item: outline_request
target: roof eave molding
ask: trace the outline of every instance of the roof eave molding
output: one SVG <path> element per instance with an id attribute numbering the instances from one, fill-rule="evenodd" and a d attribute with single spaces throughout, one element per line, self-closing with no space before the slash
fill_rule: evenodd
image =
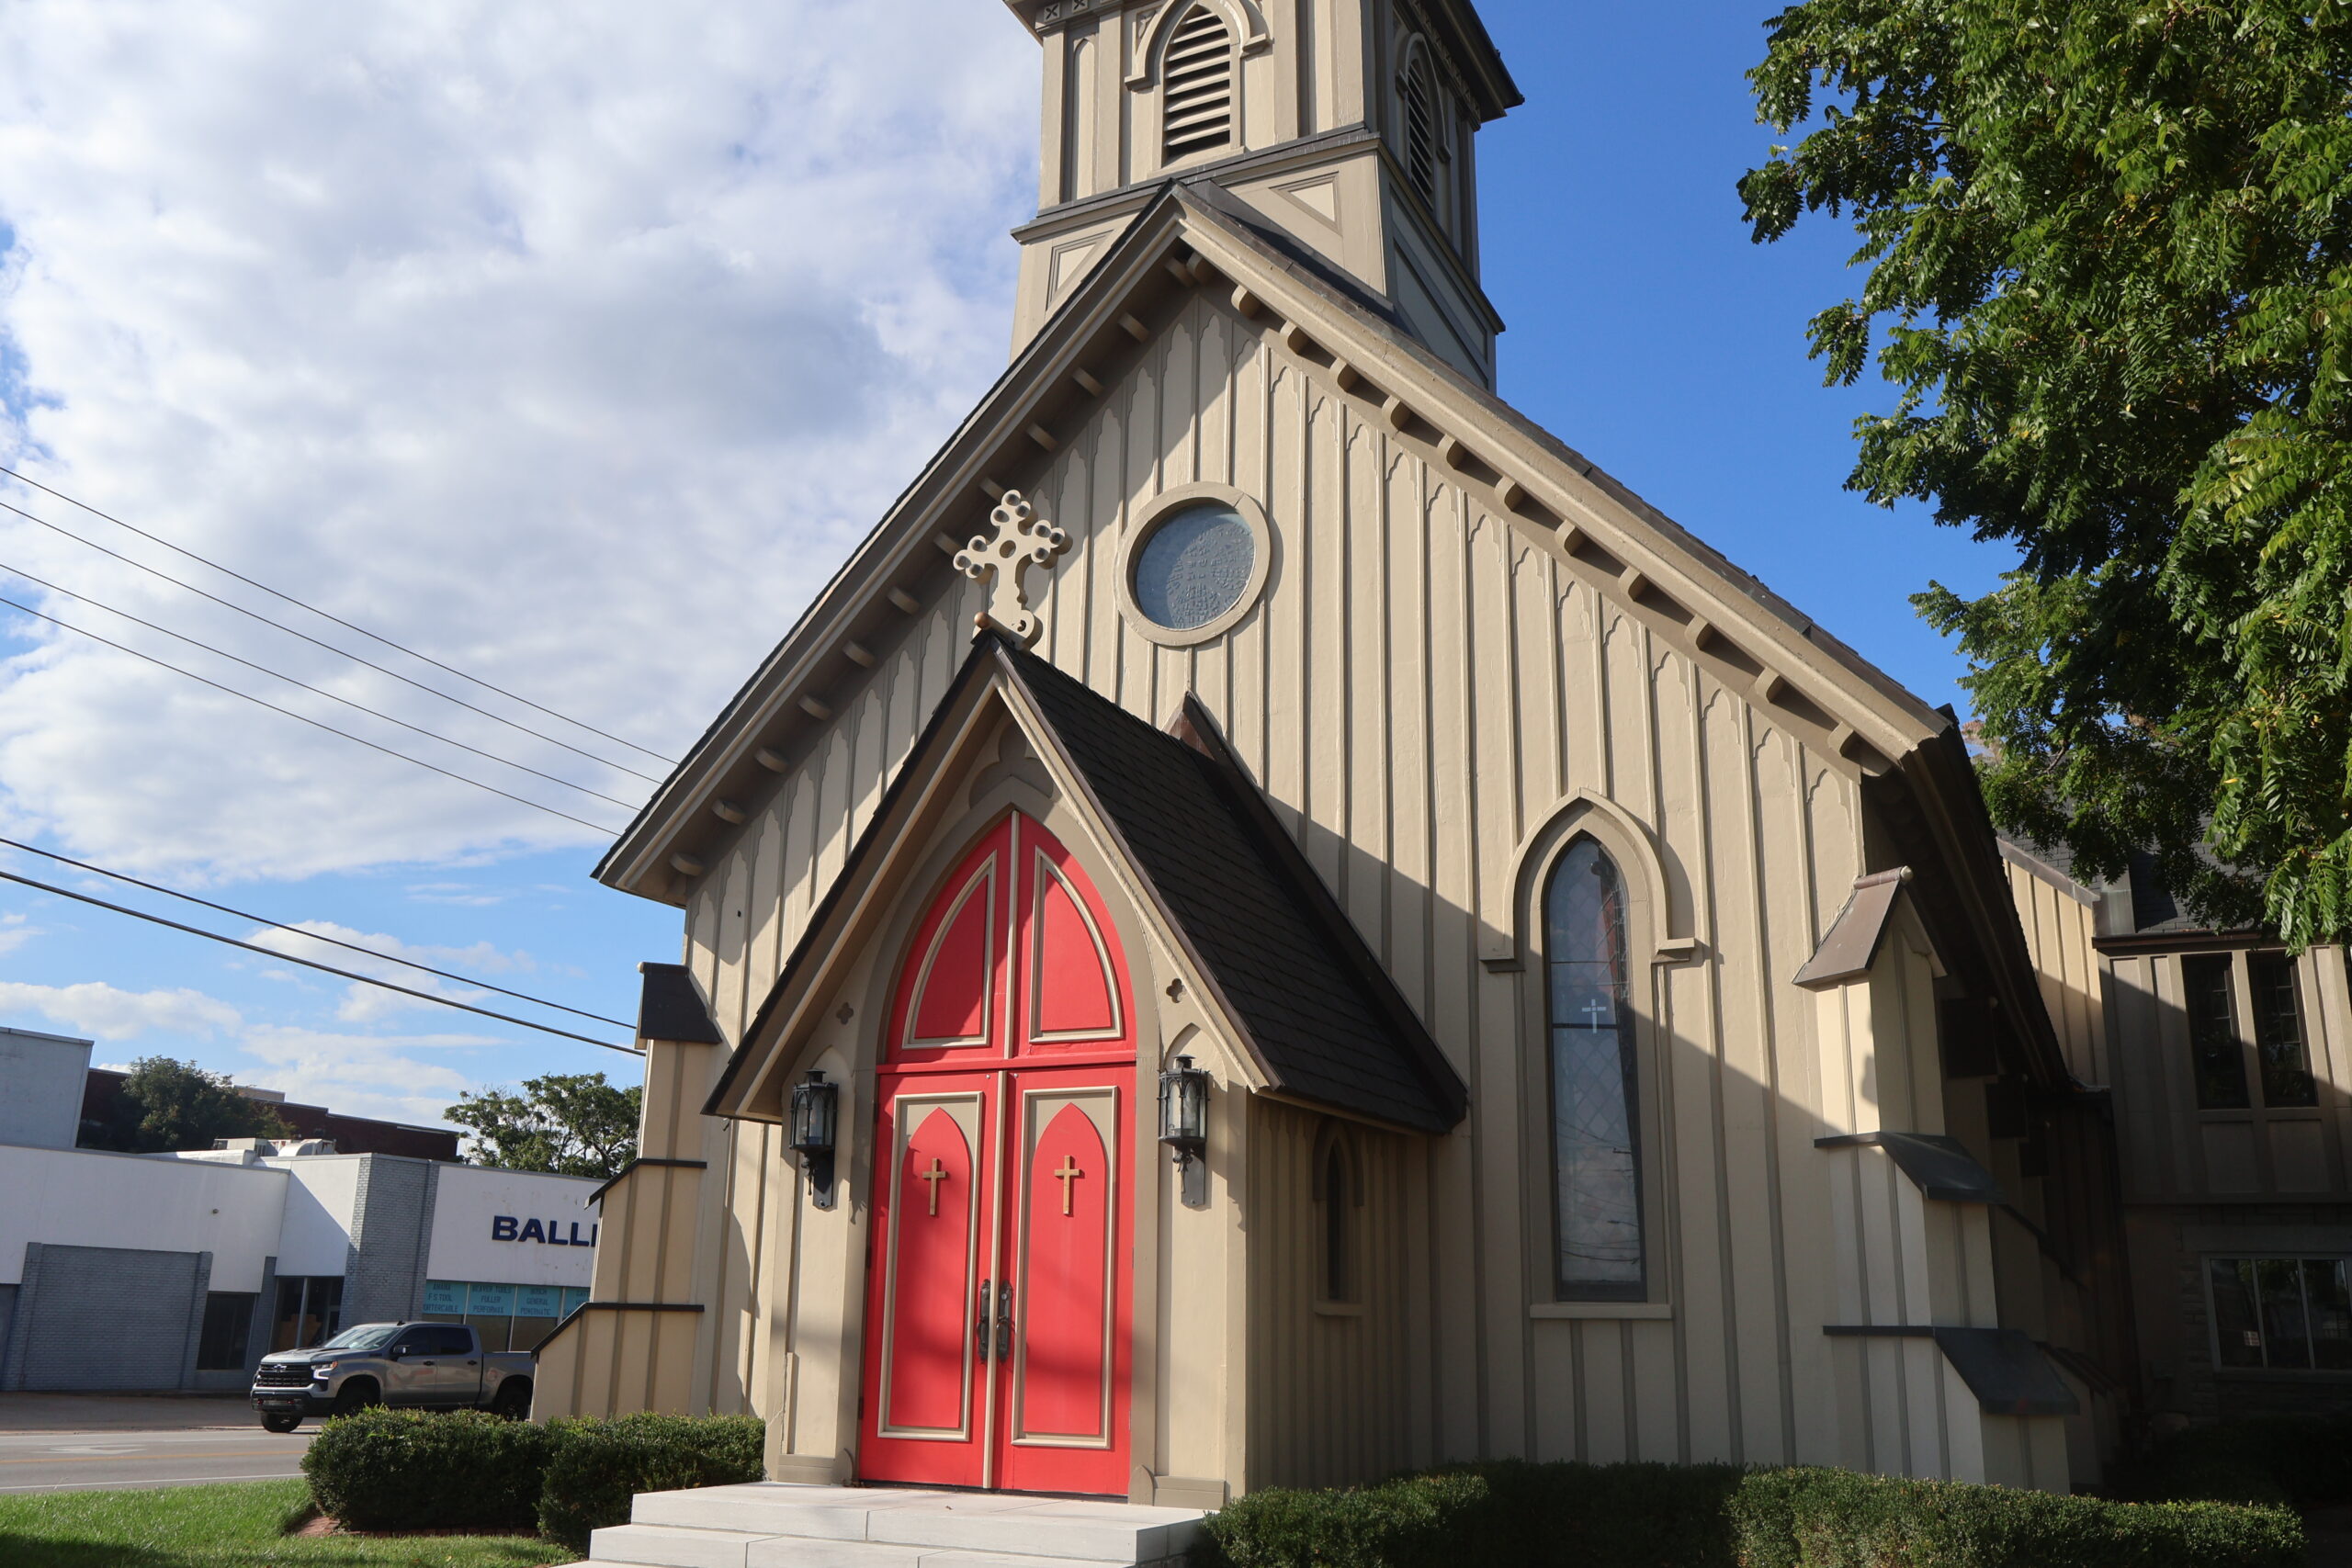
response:
<path id="1" fill-rule="evenodd" d="M 1145 209 L 836 575 L 597 866 L 598 881 L 664 902 L 684 901 L 671 874 L 673 855 L 724 832 L 710 821 L 726 784 L 755 771 L 754 756 L 792 723 L 808 724 L 801 700 L 854 675 L 842 647 L 892 593 L 935 566 L 936 541 L 967 535 L 994 498 L 989 479 L 1019 488 L 1051 458 L 1030 434 L 1093 401 L 1075 376 L 1168 314 L 1164 296 L 1214 287 L 1319 373 L 1381 406 L 1400 441 L 1417 442 L 1496 513 L 1571 551 L 1594 547 L 1620 567 L 1612 592 L 1676 608 L 1702 647 L 1722 642 L 1758 671 L 1746 679 L 1763 704 L 1803 697 L 1835 720 L 1830 748 L 1880 768 L 1906 759 L 1942 732 L 1948 721 L 1754 579 L 1569 448 L 1214 204 L 1218 196 L 1173 186 Z"/>

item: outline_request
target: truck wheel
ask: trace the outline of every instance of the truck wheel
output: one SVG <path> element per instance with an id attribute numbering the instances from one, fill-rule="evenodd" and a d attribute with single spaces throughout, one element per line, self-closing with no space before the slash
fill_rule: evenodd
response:
<path id="1" fill-rule="evenodd" d="M 342 1416 L 355 1415 L 365 1409 L 380 1404 L 380 1397 L 374 1384 L 364 1380 L 356 1380 L 344 1386 L 334 1401 L 333 1411 L 335 1416 Z"/>
<path id="2" fill-rule="evenodd" d="M 513 1421 L 527 1419 L 530 1413 L 532 1390 L 526 1381 L 510 1379 L 501 1384 L 489 1407 L 492 1414 Z"/>
<path id="3" fill-rule="evenodd" d="M 280 1434 L 291 1433 L 300 1427 L 302 1417 L 298 1414 L 273 1414 L 261 1415 L 260 1423 L 266 1431 Z"/>

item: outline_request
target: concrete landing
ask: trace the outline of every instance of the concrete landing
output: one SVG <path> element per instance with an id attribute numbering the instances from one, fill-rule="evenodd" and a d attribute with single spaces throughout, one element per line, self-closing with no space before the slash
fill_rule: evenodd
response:
<path id="1" fill-rule="evenodd" d="M 636 1496 L 629 1524 L 594 1531 L 589 1562 L 594 1568 L 1179 1568 L 1204 1515 L 1198 1511 L 1018 1495 L 760 1483 Z"/>

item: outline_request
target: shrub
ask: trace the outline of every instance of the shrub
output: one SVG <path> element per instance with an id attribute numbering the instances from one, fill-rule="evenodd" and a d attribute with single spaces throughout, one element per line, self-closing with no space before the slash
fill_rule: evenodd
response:
<path id="1" fill-rule="evenodd" d="M 1736 1466 L 1635 1463 L 1607 1465 L 1500 1461 L 1451 1469 L 1488 1481 L 1495 1517 L 1484 1529 L 1496 1554 L 1490 1560 L 1548 1568 L 1728 1568 L 1734 1560 L 1728 1504 L 1745 1473 Z"/>
<path id="2" fill-rule="evenodd" d="M 1337 1491 L 1306 1491 L 1272 1488 L 1251 1493 L 1210 1517 L 1204 1526 L 1210 1562 L 1245 1568 L 1426 1568 L 1486 1561 L 1510 1561 L 1487 1555 L 1496 1513 L 1490 1482 L 1475 1472 L 1453 1472 L 1406 1477 L 1374 1487 Z"/>
<path id="3" fill-rule="evenodd" d="M 689 1417 L 640 1414 L 609 1419 L 578 1418 L 557 1421 L 548 1427 L 553 1446 L 536 1517 L 540 1533 L 571 1550 L 586 1552 L 591 1530 L 628 1522 L 631 1497 L 638 1493 L 684 1489 L 759 1481 L 764 1477 L 764 1425 L 754 1416 Z"/>
<path id="4" fill-rule="evenodd" d="M 530 1530 L 538 1503 L 551 1439 L 548 1429 L 473 1411 L 424 1412 L 376 1409 L 326 1421 L 305 1455 L 301 1466 L 320 1511 L 352 1529 L 394 1530 L 454 1529 L 507 1532 Z"/>
<path id="5" fill-rule="evenodd" d="M 2204 1504 L 2130 1504 L 1985 1486 L 1893 1479 L 1830 1470 L 1789 1470 L 1751 1474 L 1740 1486 L 1731 1506 L 1742 1568 L 1877 1568 L 1892 1562 L 1917 1568 L 2294 1568 L 2303 1562 L 2304 1540 L 2300 1521 L 2286 1510 Z"/>
<path id="6" fill-rule="evenodd" d="M 1366 1488 L 1329 1492 L 1271 1490 L 1248 1495 L 1208 1521 L 1204 1556 L 1214 1568 L 1455 1568 L 1489 1563 L 1542 1568 L 2298 1568 L 2304 1550 L 2301 1523 L 2284 1510 L 2210 1505 L 2130 1505 L 1983 1486 L 1897 1480 L 1824 1469 L 1743 1472 L 1731 1467 L 1500 1463 L 1455 1467 Z"/>
<path id="7" fill-rule="evenodd" d="M 2352 1502 L 2352 1419 L 2318 1417 L 2274 1417 L 2193 1427 L 2157 1440 L 2137 1462 L 2122 1468 L 2113 1480 L 2119 1496 L 2156 1500 L 2205 1500 L 2239 1503 L 2311 1505 Z"/>

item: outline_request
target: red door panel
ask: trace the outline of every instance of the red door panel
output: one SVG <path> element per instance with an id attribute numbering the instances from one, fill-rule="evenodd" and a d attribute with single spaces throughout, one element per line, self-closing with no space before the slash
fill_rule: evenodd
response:
<path id="1" fill-rule="evenodd" d="M 931 1282 L 976 1282 L 974 1221 L 977 1217 L 969 1142 L 947 1108 L 904 1103 L 906 1118 L 922 1117 L 901 1156 L 892 1207 L 896 1218 L 890 1286 L 920 1281 L 922 1288 L 888 1291 L 885 1325 L 890 1355 L 885 1368 L 882 1429 L 888 1433 L 970 1435 L 973 1345 L 962 1291 L 929 1288 Z"/>
<path id="2" fill-rule="evenodd" d="M 879 1125 L 874 1216 L 876 1241 L 868 1282 L 869 1344 L 861 1404 L 864 1461 L 876 1477 L 934 1484 L 985 1485 L 989 1369 L 971 1331 L 980 1283 L 989 1274 L 995 1235 L 986 1174 L 992 1168 L 997 1132 L 995 1074 L 926 1075 L 886 1088 Z"/>
<path id="3" fill-rule="evenodd" d="M 891 1022 L 889 1060 L 946 1063 L 1001 1056 L 1001 989 L 1010 959 L 1007 943 L 1012 893 L 1013 819 L 1010 818 L 979 840 L 946 880 L 918 930 L 900 984 Z"/>
<path id="4" fill-rule="evenodd" d="M 1108 1435 L 1113 1231 L 1110 1187 L 1114 1179 L 1104 1144 L 1085 1107 L 1072 1102 L 1056 1110 L 1030 1156 L 1019 1251 L 1023 1335 L 1018 1360 L 1013 1438 L 1104 1440 Z"/>
<path id="5" fill-rule="evenodd" d="M 1116 980 L 1105 942 L 1069 883 L 1041 847 L 1032 858 L 1028 908 L 1031 931 L 1026 988 L 1031 998 L 1029 1040 L 1032 1043 L 1116 1039 L 1123 1032 Z"/>
<path id="6" fill-rule="evenodd" d="M 881 1067 L 859 1474 L 869 1480 L 1119 1495 L 1127 1492 L 1133 1224 L 1124 1165 L 1133 1159 L 1136 1060 L 1132 1003 L 1119 939 L 1082 868 L 1041 825 L 1015 812 L 981 836 L 937 887 L 904 957 Z"/>

